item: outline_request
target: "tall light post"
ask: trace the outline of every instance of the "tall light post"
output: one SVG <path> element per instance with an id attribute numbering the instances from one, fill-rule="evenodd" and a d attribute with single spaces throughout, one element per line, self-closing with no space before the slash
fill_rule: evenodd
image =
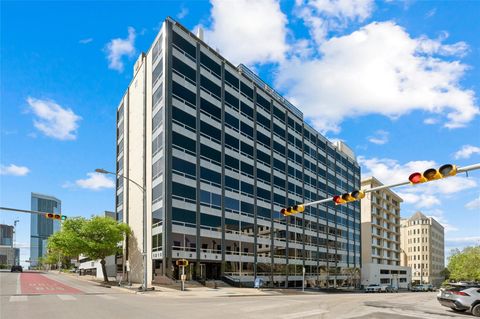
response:
<path id="1" fill-rule="evenodd" d="M 103 174 L 115 175 L 116 177 L 120 177 L 134 184 L 142 190 L 143 198 L 143 254 L 142 252 L 143 258 L 143 264 L 144 272 L 142 288 L 143 292 L 147 290 L 147 280 L 148 282 L 147 275 L 147 223 L 146 200 L 146 189 L 138 183 L 131 179 L 121 174 L 114 173 L 103 169 L 95 169 L 95 172 Z"/>

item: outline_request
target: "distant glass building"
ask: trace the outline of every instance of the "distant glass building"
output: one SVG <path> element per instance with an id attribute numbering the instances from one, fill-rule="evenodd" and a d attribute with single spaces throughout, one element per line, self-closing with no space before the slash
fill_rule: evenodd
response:
<path id="1" fill-rule="evenodd" d="M 30 266 L 37 266 L 39 258 L 45 255 L 47 248 L 47 240 L 49 236 L 60 229 L 60 222 L 52 219 L 48 219 L 43 216 L 35 214 L 31 214 L 31 224 L 30 247 Z M 58 199 L 52 196 L 35 193 L 31 193 L 31 210 L 49 213 L 61 213 L 61 201 Z"/>
<path id="2" fill-rule="evenodd" d="M 255 278 L 263 278 L 269 285 L 286 286 L 301 285 L 303 267 L 310 285 L 352 285 L 352 274 L 358 273 L 361 261 L 360 246 L 360 206 L 358 202 L 336 206 L 332 203 L 306 208 L 305 213 L 286 218 L 278 214 L 281 208 L 292 204 L 312 201 L 355 190 L 360 188 L 360 169 L 352 151 L 343 143 L 332 143 L 305 122 L 302 113 L 244 65 L 235 66 L 177 22 L 167 18 L 148 52 L 140 55 L 134 67 L 132 81 L 119 104 L 117 112 L 117 172 L 137 182 L 146 190 L 148 281 L 178 277 L 179 270 L 174 261 L 188 258 L 187 279 L 222 279 L 234 283 L 252 283 Z M 142 189 L 120 178 L 116 185 L 116 218 L 127 223 L 133 228 L 133 235 L 118 262 L 124 264 L 128 258 L 132 281 L 142 282 L 143 208 Z"/>
<path id="3" fill-rule="evenodd" d="M 14 247 L 14 226 L 8 225 L 0 224 L 0 265 L 7 265 L 5 266 L 18 265 L 19 263 L 19 249 Z"/>

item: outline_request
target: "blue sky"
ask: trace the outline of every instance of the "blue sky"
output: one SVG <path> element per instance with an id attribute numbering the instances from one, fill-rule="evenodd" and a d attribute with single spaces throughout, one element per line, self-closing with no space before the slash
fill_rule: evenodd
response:
<path id="1" fill-rule="evenodd" d="M 480 162 L 480 117 L 478 97 L 480 93 L 480 45 L 478 17 L 480 1 L 398 1 L 375 2 L 368 0 L 344 1 L 210 1 L 104 2 L 1 2 L 1 158 L 1 206 L 29 209 L 31 191 L 52 195 L 62 200 L 64 214 L 71 216 L 89 216 L 114 209 L 113 180 L 92 174 L 97 166 L 113 170 L 115 163 L 115 109 L 131 79 L 133 63 L 140 52 L 148 50 L 163 20 L 169 15 L 192 30 L 200 26 L 204 28 L 206 41 L 234 63 L 245 63 L 303 111 L 307 121 L 331 139 L 343 139 L 356 153 L 365 175 L 373 175 L 385 183 L 405 180 L 411 172 L 448 163 L 464 166 Z M 408 217 L 418 210 L 436 218 L 446 226 L 446 249 L 480 243 L 480 171 L 438 182 L 395 189 L 404 199 L 401 215 Z M 1 212 L 0 223 L 12 224 L 19 218 L 17 240 L 22 247 L 22 260 L 28 259 L 30 216 Z"/>

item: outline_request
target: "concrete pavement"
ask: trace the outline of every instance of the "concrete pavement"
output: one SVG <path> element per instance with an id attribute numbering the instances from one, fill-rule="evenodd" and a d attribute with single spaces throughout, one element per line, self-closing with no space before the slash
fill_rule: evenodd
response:
<path id="1" fill-rule="evenodd" d="M 77 294 L 61 293 L 48 294 L 44 293 L 29 294 L 21 292 L 22 280 L 18 273 L 0 273 L 0 318 L 30 319 L 99 318 L 111 319 L 154 318 L 243 318 L 276 318 L 285 319 L 308 318 L 342 318 L 357 319 L 376 318 L 381 319 L 446 318 L 467 318 L 471 316 L 456 313 L 439 305 L 433 293 L 366 294 L 362 293 L 331 294 L 325 293 L 291 293 L 285 294 L 280 291 L 228 288 L 211 289 L 205 288 L 193 288 L 186 292 L 165 288 L 159 291 L 136 294 L 121 288 L 105 288 L 98 284 L 68 276 L 51 273 L 45 274 L 46 278 L 58 282 L 55 286 L 66 286 L 81 291 Z M 28 281 L 35 282 L 35 276 Z"/>

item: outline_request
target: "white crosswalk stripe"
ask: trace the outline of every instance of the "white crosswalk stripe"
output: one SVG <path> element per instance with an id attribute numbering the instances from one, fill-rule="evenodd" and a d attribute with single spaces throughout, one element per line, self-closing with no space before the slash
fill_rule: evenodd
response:
<path id="1" fill-rule="evenodd" d="M 10 302 L 23 302 L 28 300 L 28 297 L 26 296 L 10 296 L 9 301 Z"/>
<path id="2" fill-rule="evenodd" d="M 57 295 L 59 299 L 63 300 L 64 301 L 72 301 L 77 300 L 77 298 L 71 295 Z"/>

